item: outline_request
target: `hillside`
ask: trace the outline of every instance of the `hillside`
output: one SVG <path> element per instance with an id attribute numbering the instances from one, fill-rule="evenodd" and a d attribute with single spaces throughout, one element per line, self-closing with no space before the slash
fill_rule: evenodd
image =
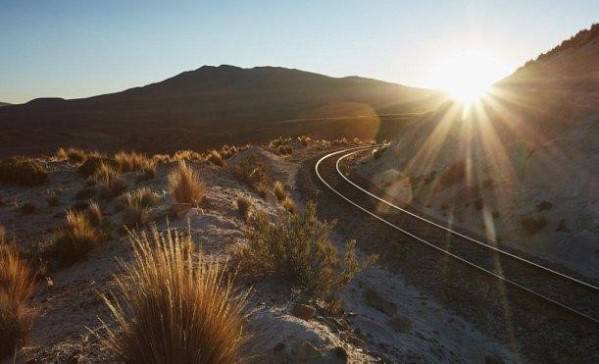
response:
<path id="1" fill-rule="evenodd" d="M 495 89 L 471 114 L 464 114 L 458 105 L 448 104 L 405 129 L 379 158 L 368 156 L 359 172 L 374 181 L 391 200 L 413 206 L 425 214 L 468 230 L 498 244 L 571 270 L 595 280 L 599 279 L 599 246 L 595 237 L 599 229 L 599 209 L 596 186 L 599 176 L 596 166 L 599 159 L 599 28 L 596 24 L 591 29 L 583 31 L 554 49 L 540 56 L 497 84 Z"/>
<path id="2" fill-rule="evenodd" d="M 0 107 L 5 106 L 11 105 L 9 104 L 11 103 L 0 102 Z"/>
<path id="3" fill-rule="evenodd" d="M 0 155 L 19 153 L 46 153 L 62 145 L 69 145 L 110 150 L 121 148 L 125 145 L 131 148 L 152 152 L 169 151 L 187 148 L 202 149 L 227 143 L 242 143 L 257 139 L 268 140 L 279 135 L 304 134 L 321 137 L 358 136 L 363 138 L 374 137 L 379 125 L 376 115 L 403 112 L 418 112 L 427 110 L 438 103 L 440 95 L 434 92 L 358 77 L 334 78 L 298 70 L 272 67 L 259 67 L 247 69 L 224 65 L 219 67 L 205 66 L 193 71 L 185 72 L 163 81 L 121 92 L 82 99 L 65 100 L 58 98 L 35 99 L 25 104 L 3 108 L 0 112 L 0 127 L 5 131 L 0 138 Z M 367 116 L 367 118 L 335 120 L 324 124 L 313 119 L 340 116 L 344 117 Z"/>

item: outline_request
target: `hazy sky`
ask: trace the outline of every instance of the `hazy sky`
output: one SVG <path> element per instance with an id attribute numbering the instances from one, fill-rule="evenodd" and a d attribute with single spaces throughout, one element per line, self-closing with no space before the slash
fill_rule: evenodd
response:
<path id="1" fill-rule="evenodd" d="M 366 1 L 362 0 L 316 1 L 144 1 L 110 0 L 95 1 L 19 0 L 0 0 L 0 101 L 24 102 L 36 97 L 55 96 L 68 98 L 90 96 L 154 82 L 203 65 L 230 64 L 245 67 L 272 65 L 296 68 L 335 76 L 358 75 L 418 86 L 436 87 L 431 71 L 444 59 L 465 50 L 481 51 L 497 60 L 507 72 L 599 20 L 599 0 L 540 1 L 536 0 L 492 1 L 441 0 L 437 1 Z"/>

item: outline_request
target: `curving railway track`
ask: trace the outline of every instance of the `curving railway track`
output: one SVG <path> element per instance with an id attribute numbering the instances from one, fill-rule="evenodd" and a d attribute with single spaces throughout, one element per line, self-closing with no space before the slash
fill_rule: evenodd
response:
<path id="1" fill-rule="evenodd" d="M 370 192 L 366 182 L 352 180 L 342 172 L 342 163 L 352 156 L 376 147 L 376 145 L 341 150 L 325 155 L 316 162 L 314 169 L 317 177 L 326 187 L 343 200 L 382 223 L 410 238 L 462 263 L 469 268 L 483 272 L 529 295 L 546 302 L 564 312 L 594 325 L 599 325 L 599 287 L 573 275 L 561 272 L 545 264 L 501 248 L 428 218 L 409 208 L 402 208 Z M 385 212 L 379 212 L 382 205 L 386 207 Z"/>

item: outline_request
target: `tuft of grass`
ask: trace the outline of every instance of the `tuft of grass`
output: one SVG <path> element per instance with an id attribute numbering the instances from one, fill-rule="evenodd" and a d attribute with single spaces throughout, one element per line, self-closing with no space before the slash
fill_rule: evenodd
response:
<path id="1" fill-rule="evenodd" d="M 6 243 L 0 242 L 0 360 L 9 357 L 25 343 L 28 333 L 32 326 L 34 315 L 33 311 L 27 306 L 27 301 L 33 293 L 35 288 L 35 277 L 26 261 L 21 258 L 16 248 Z"/>
<path id="2" fill-rule="evenodd" d="M 255 157 L 251 156 L 246 158 L 233 168 L 232 172 L 236 178 L 257 192 L 261 197 L 265 198 L 267 194 L 269 183 L 269 178 L 265 168 L 262 163 L 258 162 Z"/>
<path id="3" fill-rule="evenodd" d="M 121 152 L 116 153 L 114 158 L 116 163 L 117 169 L 124 173 L 135 171 L 142 170 L 148 166 L 154 164 L 153 160 L 146 157 L 146 155 L 134 152 L 129 152 L 129 153 L 121 151 Z"/>
<path id="4" fill-rule="evenodd" d="M 117 277 L 117 292 L 103 298 L 116 322 L 116 329 L 105 326 L 106 334 L 102 341 L 118 360 L 127 363 L 230 363 L 239 362 L 241 349 L 247 338 L 243 326 L 247 293 L 236 294 L 231 280 L 226 279 L 218 263 L 205 262 L 200 257 L 190 253 L 194 251 L 194 244 L 189 235 L 184 235 L 170 229 L 160 234 L 155 227 L 148 233 L 131 233 L 130 238 L 135 254 L 134 262 L 125 266 L 125 277 Z"/>
<path id="5" fill-rule="evenodd" d="M 46 192 L 46 201 L 49 207 L 53 207 L 57 206 L 60 202 L 60 198 L 59 193 L 56 189 L 51 189 L 47 191 Z"/>
<path id="6" fill-rule="evenodd" d="M 286 214 L 276 223 L 269 222 L 264 214 L 257 214 L 251 223 L 246 233 L 247 239 L 247 244 L 238 246 L 233 252 L 232 262 L 237 265 L 241 274 L 254 277 L 271 275 L 288 282 L 293 287 L 298 289 L 304 294 L 314 297 L 328 297 L 336 290 L 348 284 L 365 266 L 358 261 L 355 241 L 349 241 L 346 245 L 345 257 L 338 257 L 336 249 L 330 239 L 330 234 L 334 224 L 317 220 L 315 203 L 309 203 L 305 211 L 299 214 Z M 369 258 L 367 264 L 373 259 Z"/>
<path id="7" fill-rule="evenodd" d="M 168 179 L 169 181 L 169 190 L 176 202 L 183 203 L 198 204 L 203 200 L 206 190 L 205 186 L 201 181 L 197 172 L 192 169 L 184 162 L 180 161 L 177 169 L 170 174 Z"/>
<path id="8" fill-rule="evenodd" d="M 12 157 L 1 161 L 0 162 L 0 184 L 5 184 L 19 186 L 24 186 L 28 187 L 40 185 L 46 183 L 49 179 L 46 169 L 37 161 L 32 159 L 21 157 Z"/>
<path id="9" fill-rule="evenodd" d="M 273 186 L 273 191 L 277 199 L 281 202 L 286 198 L 286 194 L 284 185 L 279 181 L 276 181 Z"/>
<path id="10" fill-rule="evenodd" d="M 104 164 L 114 168 L 116 165 L 116 161 L 100 156 L 93 155 L 88 157 L 78 168 L 78 173 L 85 177 L 89 177 L 94 175 L 99 168 Z"/>
<path id="11" fill-rule="evenodd" d="M 92 223 L 88 215 L 85 211 L 67 211 L 66 220 L 66 227 L 62 228 L 57 234 L 50 249 L 50 254 L 57 259 L 59 264 L 63 266 L 69 265 L 82 260 L 86 258 L 90 252 L 102 242 L 102 234 Z"/>
<path id="12" fill-rule="evenodd" d="M 2 225 L 0 225 L 0 245 L 3 245 L 8 243 L 8 239 L 5 227 Z"/>
<path id="13" fill-rule="evenodd" d="M 249 216 L 250 210 L 252 207 L 252 203 L 250 199 L 243 196 L 239 196 L 236 201 L 236 203 L 238 210 L 240 214 L 243 218 L 245 220 L 247 220 Z"/>
<path id="14" fill-rule="evenodd" d="M 296 207 L 295 203 L 291 197 L 287 196 L 281 202 L 281 204 L 287 211 L 291 213 L 295 213 L 296 211 Z"/>
<path id="15" fill-rule="evenodd" d="M 147 187 L 142 187 L 134 191 L 123 194 L 122 200 L 125 210 L 123 213 L 123 224 L 129 226 L 143 224 L 147 221 L 148 209 L 155 206 L 159 202 L 160 198 L 158 194 Z"/>
<path id="16" fill-rule="evenodd" d="M 103 213 L 100 206 L 99 206 L 97 202 L 91 201 L 90 202 L 87 208 L 87 216 L 89 221 L 92 226 L 96 227 L 100 226 L 103 221 Z"/>
<path id="17" fill-rule="evenodd" d="M 208 161 L 217 166 L 224 166 L 224 161 L 222 156 L 218 151 L 214 150 L 213 150 L 208 154 L 207 159 Z"/>
<path id="18" fill-rule="evenodd" d="M 126 183 L 123 179 L 119 177 L 119 172 L 115 168 L 110 165 L 102 162 L 100 166 L 91 178 L 99 187 L 100 196 L 102 199 L 109 200 L 117 196 L 123 192 L 127 187 Z"/>
<path id="19" fill-rule="evenodd" d="M 78 148 L 70 147 L 67 149 L 60 147 L 55 154 L 55 158 L 58 160 L 67 160 L 78 163 L 86 160 L 88 156 L 87 152 L 83 150 Z"/>

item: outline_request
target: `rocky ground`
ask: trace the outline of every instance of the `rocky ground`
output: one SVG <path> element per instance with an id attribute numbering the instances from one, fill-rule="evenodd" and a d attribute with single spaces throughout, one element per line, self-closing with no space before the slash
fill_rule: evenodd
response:
<path id="1" fill-rule="evenodd" d="M 250 362 L 280 363 L 405 362 L 520 362 L 520 358 L 503 345 L 484 335 L 469 323 L 383 266 L 375 264 L 362 273 L 339 294 L 343 308 L 343 314 L 328 314 L 317 301 L 308 305 L 298 304 L 284 282 L 267 280 L 242 283 L 252 289 L 249 307 L 248 329 L 253 336 L 245 354 Z M 108 241 L 82 262 L 50 272 L 39 284 L 31 305 L 39 312 L 28 343 L 17 355 L 17 362 L 37 363 L 110 362 L 110 355 L 100 344 L 96 336 L 101 330 L 100 318 L 111 325 L 110 315 L 99 295 L 114 288 L 114 275 L 122 271 L 117 259 L 127 262 L 132 256 L 126 233 L 120 228 L 123 216 L 115 200 L 102 205 L 105 217 L 114 228 Z M 176 165 L 176 161 L 160 164 L 155 179 L 139 182 L 137 172 L 125 173 L 128 189 L 146 185 L 161 195 L 160 203 L 149 212 L 149 223 L 155 223 L 161 230 L 166 228 L 189 229 L 195 240 L 209 258 L 225 261 L 233 244 L 243 243 L 245 223 L 234 204 L 239 196 L 249 197 L 256 207 L 274 218 L 283 212 L 283 208 L 270 191 L 264 199 L 238 181 L 231 172 L 231 167 L 250 156 L 266 165 L 273 179 L 285 183 L 300 209 L 308 200 L 296 188 L 298 171 L 304 162 L 341 146 L 328 143 L 313 142 L 307 147 L 294 142 L 292 155 L 280 155 L 264 147 L 250 147 L 227 160 L 222 168 L 206 161 L 190 161 L 189 165 L 198 171 L 207 188 L 206 198 L 202 205 L 174 215 L 170 212 L 173 202 L 167 191 L 167 175 Z M 29 188 L 1 187 L 0 223 L 6 227 L 10 237 L 25 249 L 32 249 L 49 241 L 54 231 L 64 223 L 65 209 L 76 207 L 87 200 L 76 195 L 85 187 L 85 179 L 78 174 L 76 163 L 47 159 L 42 160 L 50 172 L 50 182 L 42 186 Z M 46 201 L 50 190 L 56 191 L 59 203 L 51 207 Z M 349 237 L 337 232 L 334 238 L 340 249 Z"/>

